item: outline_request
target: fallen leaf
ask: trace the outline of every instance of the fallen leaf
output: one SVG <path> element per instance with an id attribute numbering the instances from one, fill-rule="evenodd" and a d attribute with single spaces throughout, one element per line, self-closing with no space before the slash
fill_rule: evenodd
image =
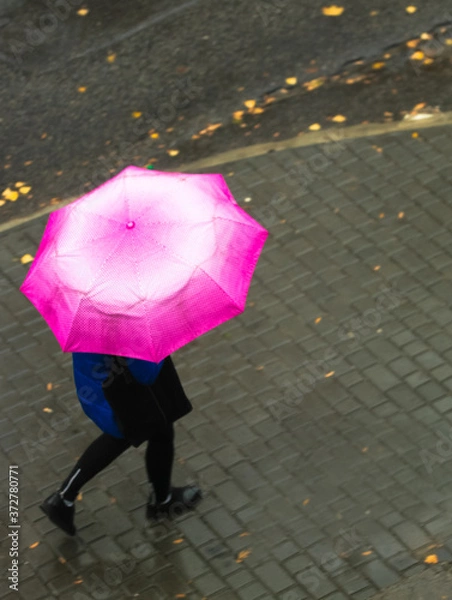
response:
<path id="1" fill-rule="evenodd" d="M 419 45 L 420 41 L 420 39 L 412 39 L 414 40 L 409 40 L 406 45 L 410 48 L 415 48 Z"/>
<path id="2" fill-rule="evenodd" d="M 335 371 L 332 371 L 328 372 L 326 375 L 325 373 L 325 378 L 329 378 L 333 376 L 335 373 Z"/>
<path id="3" fill-rule="evenodd" d="M 373 62 L 372 68 L 375 70 L 379 70 L 383 69 L 386 65 L 385 62 L 375 62 L 374 64 Z"/>
<path id="4" fill-rule="evenodd" d="M 421 61 L 422 60 L 425 58 L 425 54 L 421 51 L 417 51 L 413 53 L 410 58 L 413 60 Z"/>
<path id="5" fill-rule="evenodd" d="M 260 107 L 257 107 L 255 108 L 251 111 L 253 115 L 254 114 L 260 114 L 264 113 L 264 109 Z"/>
<path id="6" fill-rule="evenodd" d="M 383 149 L 382 148 L 375 145 L 372 145 L 372 148 L 379 153 L 382 153 L 383 151 Z"/>
<path id="7" fill-rule="evenodd" d="M 435 554 L 431 554 L 433 555 L 429 555 L 424 559 L 424 563 L 429 564 L 436 564 L 440 561 L 438 561 L 438 556 Z"/>
<path id="8" fill-rule="evenodd" d="M 6 204 L 6 201 L 4 200 L 0 200 L 0 206 L 4 206 L 2 205 Z"/>
<path id="9" fill-rule="evenodd" d="M 422 33 L 420 37 L 423 40 L 432 40 L 433 38 L 433 36 L 431 34 L 427 33 Z"/>
<path id="10" fill-rule="evenodd" d="M 33 549 L 37 547 L 40 543 L 38 540 L 37 542 L 35 542 L 28 547 L 31 549 Z"/>
<path id="11" fill-rule="evenodd" d="M 364 556 L 368 556 L 372 554 L 373 552 L 369 550 L 367 551 L 362 552 L 363 557 Z"/>
<path id="12" fill-rule="evenodd" d="M 239 537 L 245 537 L 251 535 L 249 532 L 241 532 L 243 533 L 239 534 Z"/>
<path id="13" fill-rule="evenodd" d="M 410 14 L 414 14 L 417 10 L 417 7 L 411 5 L 406 7 L 406 12 Z"/>
<path id="14" fill-rule="evenodd" d="M 76 499 L 79 501 L 81 501 L 83 497 L 83 493 L 81 492 L 77 495 Z M 78 458 L 77 459 L 78 461 Z"/>
<path id="15" fill-rule="evenodd" d="M 67 561 L 64 557 L 60 556 L 59 558 L 58 556 L 58 560 L 61 564 L 65 564 Z"/>
<path id="16" fill-rule="evenodd" d="M 379 271 L 381 268 L 381 266 L 379 265 L 377 265 L 373 267 L 374 272 L 375 271 Z"/>
<path id="17" fill-rule="evenodd" d="M 29 254 L 26 254 L 21 257 L 21 262 L 22 264 L 26 264 L 33 261 L 34 259 L 34 257 L 33 256 Z"/>
<path id="18" fill-rule="evenodd" d="M 174 157 L 178 155 L 180 151 L 176 149 L 171 149 L 173 150 L 168 150 L 167 152 L 170 156 Z"/>
<path id="19" fill-rule="evenodd" d="M 112 53 L 107 56 L 107 62 L 111 63 L 115 62 L 116 58 L 116 53 Z"/>
<path id="20" fill-rule="evenodd" d="M 248 203 L 252 201 L 252 198 L 250 197 L 246 197 L 244 200 L 245 203 Z"/>
<path id="21" fill-rule="evenodd" d="M 29 166 L 34 162 L 30 160 L 24 162 L 24 166 Z"/>
<path id="22" fill-rule="evenodd" d="M 25 185 L 25 182 L 16 182 L 15 185 L 16 188 L 19 188 Z"/>
<path id="23" fill-rule="evenodd" d="M 315 320 L 315 324 L 317 324 L 321 322 L 322 318 L 323 317 L 317 317 Z"/>
<path id="24" fill-rule="evenodd" d="M 256 101 L 254 100 L 248 100 L 244 102 L 244 104 L 247 108 L 251 110 L 252 109 L 256 106 Z"/>
<path id="25" fill-rule="evenodd" d="M 379 11 L 378 10 L 374 10 L 370 12 L 370 16 L 373 17 L 378 15 L 379 13 Z"/>
<path id="26" fill-rule="evenodd" d="M 398 218 L 400 219 L 404 218 L 405 214 L 402 210 L 401 212 L 398 213 Z"/>
<path id="27" fill-rule="evenodd" d="M 48 134 L 47 133 L 43 133 L 41 136 L 41 139 L 46 139 Z"/>
<path id="28" fill-rule="evenodd" d="M 89 13 L 89 9 L 85 8 L 82 8 L 78 10 L 77 13 L 79 16 L 85 16 Z"/>
<path id="29" fill-rule="evenodd" d="M 251 550 L 242 550 L 244 551 L 240 551 L 235 562 L 240 563 L 251 554 Z"/>
<path id="30" fill-rule="evenodd" d="M 288 85 L 295 86 L 297 83 L 297 77 L 288 77 L 290 78 L 286 78 L 286 84 Z"/>
<path id="31" fill-rule="evenodd" d="M 305 506 L 309 504 L 310 503 L 310 499 L 308 498 L 304 500 L 302 504 L 304 505 L 302 506 Z"/>
<path id="32" fill-rule="evenodd" d="M 142 113 L 138 111 L 136 111 L 132 113 L 132 117 L 136 119 L 140 118 L 142 115 Z"/>
<path id="33" fill-rule="evenodd" d="M 257 367 L 256 368 L 257 371 L 261 371 L 264 370 L 264 366 L 261 365 Z"/>
<path id="34" fill-rule="evenodd" d="M 210 135 L 216 130 L 222 126 L 222 123 L 218 123 L 214 124 L 211 124 L 209 125 L 204 129 L 199 132 L 199 135 Z"/>
<path id="35" fill-rule="evenodd" d="M 43 407 L 43 412 L 49 413 L 53 413 L 53 409 L 46 407 L 44 409 Z"/>
<path id="36" fill-rule="evenodd" d="M 446 45 L 451 46 L 452 46 L 452 38 L 448 38 L 450 39 L 446 39 Z"/>
<path id="37" fill-rule="evenodd" d="M 85 93 L 87 90 L 87 88 L 83 86 L 81 86 L 78 88 L 78 92 L 83 93 Z"/>
<path id="38" fill-rule="evenodd" d="M 75 579 L 74 584 L 76 584 L 77 585 L 83 583 L 83 579 L 81 578 L 80 578 L 76 580 Z"/>
<path id="39" fill-rule="evenodd" d="M 242 119 L 244 112 L 245 111 L 236 111 L 233 113 L 233 117 L 234 121 L 240 121 Z"/>
<path id="40" fill-rule="evenodd" d="M 311 91 L 321 86 L 326 82 L 326 78 L 324 77 L 320 77 L 304 83 L 303 86 L 309 91 Z"/>
<path id="41" fill-rule="evenodd" d="M 380 213 L 379 216 L 380 220 L 381 219 L 385 217 L 385 214 L 384 213 Z"/>
<path id="42" fill-rule="evenodd" d="M 317 131 L 321 129 L 321 125 L 317 123 L 315 123 L 309 126 L 309 130 L 313 131 Z"/>
<path id="43" fill-rule="evenodd" d="M 151 134 L 150 137 L 154 139 L 158 139 L 159 137 L 159 133 L 155 132 Z"/>
<path id="44" fill-rule="evenodd" d="M 178 544 L 183 543 L 184 539 L 183 538 L 179 538 L 175 540 L 173 540 L 173 544 Z"/>
<path id="45" fill-rule="evenodd" d="M 376 330 L 379 334 L 383 332 L 383 330 L 384 329 L 380 328 Z"/>
<path id="46" fill-rule="evenodd" d="M 434 63 L 434 59 L 432 58 L 426 58 L 423 62 L 424 65 L 430 65 Z"/>
<path id="47" fill-rule="evenodd" d="M 31 188 L 30 186 L 24 186 L 20 188 L 19 191 L 22 194 L 28 194 L 30 192 Z"/>
<path id="48" fill-rule="evenodd" d="M 336 116 L 332 118 L 332 121 L 339 123 L 345 122 L 348 119 L 345 116 L 341 115 L 336 115 Z"/>
<path id="49" fill-rule="evenodd" d="M 339 6 L 335 5 L 332 5 L 328 7 L 323 7 L 322 10 L 323 15 L 328 16 L 338 16 L 342 15 L 344 11 L 344 7 Z"/>
<path id="50" fill-rule="evenodd" d="M 16 201 L 19 196 L 19 193 L 16 191 L 9 189 L 11 188 L 7 188 L 2 192 L 2 196 L 7 200 L 14 201 L 12 202 Z"/>
<path id="51" fill-rule="evenodd" d="M 419 137 L 419 136 L 418 132 L 413 132 L 412 134 L 412 138 L 416 138 L 415 139 Z"/>
<path id="52" fill-rule="evenodd" d="M 367 452 L 369 448 L 367 447 L 363 447 L 362 450 L 363 453 L 366 453 Z"/>

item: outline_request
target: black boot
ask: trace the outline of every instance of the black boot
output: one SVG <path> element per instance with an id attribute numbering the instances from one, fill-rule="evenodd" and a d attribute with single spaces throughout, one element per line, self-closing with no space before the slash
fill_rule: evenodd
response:
<path id="1" fill-rule="evenodd" d="M 55 492 L 44 501 L 40 506 L 41 510 L 45 513 L 52 522 L 68 534 L 74 536 L 76 532 L 73 520 L 74 520 L 75 506 L 67 506 L 58 492 Z"/>
<path id="2" fill-rule="evenodd" d="M 171 519 L 194 509 L 202 499 L 202 490 L 196 485 L 181 487 L 171 487 L 171 498 L 168 502 L 158 503 L 151 497 L 147 506 L 147 518 L 156 521 L 163 518 Z"/>

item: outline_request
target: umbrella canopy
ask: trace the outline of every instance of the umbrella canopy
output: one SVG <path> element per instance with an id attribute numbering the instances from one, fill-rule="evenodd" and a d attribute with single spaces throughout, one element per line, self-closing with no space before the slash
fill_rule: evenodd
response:
<path id="1" fill-rule="evenodd" d="M 243 311 L 252 276 L 268 232 L 236 203 L 222 175 L 169 173 L 130 166 L 96 189 L 50 215 L 38 251 L 20 290 L 31 301 L 47 322 L 64 351 L 114 354 L 158 362 L 192 340 Z"/>

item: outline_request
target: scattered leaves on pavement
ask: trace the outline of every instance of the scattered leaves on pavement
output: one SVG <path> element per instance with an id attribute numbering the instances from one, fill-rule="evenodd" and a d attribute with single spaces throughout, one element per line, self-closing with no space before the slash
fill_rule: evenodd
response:
<path id="1" fill-rule="evenodd" d="M 332 5 L 327 7 L 323 7 L 322 10 L 323 15 L 328 16 L 338 16 L 342 15 L 344 11 L 344 7 L 335 5 Z"/>

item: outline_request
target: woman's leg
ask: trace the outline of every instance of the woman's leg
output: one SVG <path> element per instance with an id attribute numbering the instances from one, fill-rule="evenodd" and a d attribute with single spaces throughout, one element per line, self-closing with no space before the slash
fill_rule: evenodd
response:
<path id="1" fill-rule="evenodd" d="M 167 428 L 152 435 L 148 442 L 145 458 L 147 471 L 149 480 L 153 487 L 155 494 L 157 503 L 163 502 L 167 499 L 170 492 L 172 468 L 174 459 L 174 427 L 171 423 Z"/>
<path id="2" fill-rule="evenodd" d="M 78 494 L 81 487 L 111 463 L 121 454 L 130 447 L 130 443 L 122 438 L 116 438 L 108 434 L 103 433 L 95 440 L 88 447 L 80 458 L 71 472 L 61 486 L 59 491 L 60 495 L 67 504 L 72 503 Z"/>

